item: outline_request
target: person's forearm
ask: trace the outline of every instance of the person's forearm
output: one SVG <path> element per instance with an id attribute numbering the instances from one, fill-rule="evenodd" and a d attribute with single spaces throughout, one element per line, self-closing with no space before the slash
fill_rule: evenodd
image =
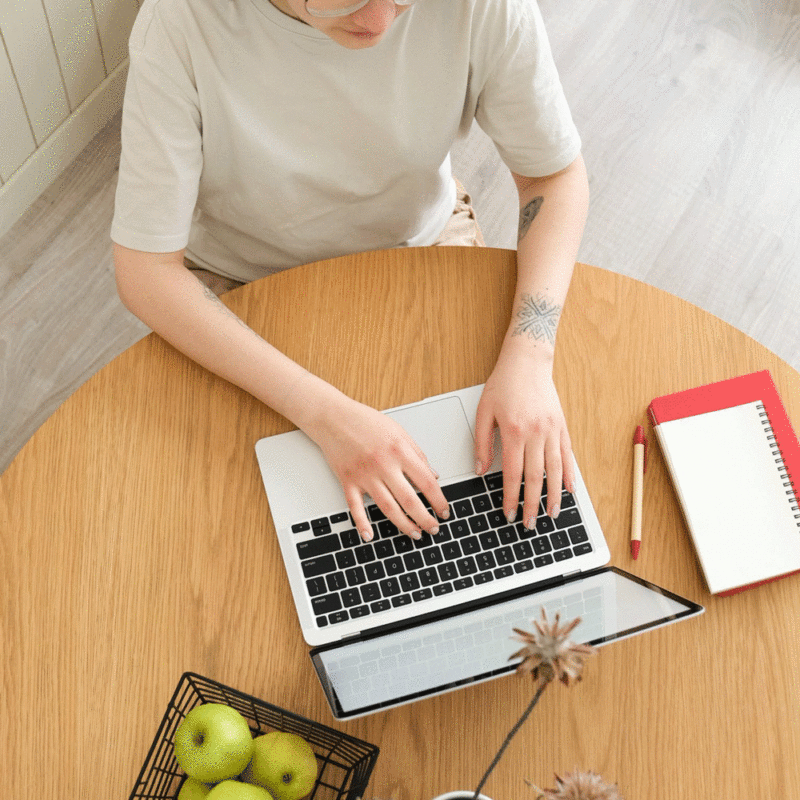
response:
<path id="1" fill-rule="evenodd" d="M 510 323 L 503 346 L 503 350 L 511 350 L 543 364 L 552 363 L 557 329 L 571 279 L 587 215 L 589 191 L 583 158 L 579 156 L 567 169 L 555 175 L 540 179 L 513 176 L 518 189 L 520 200 L 517 258 L 517 282 Z"/>
<path id="2" fill-rule="evenodd" d="M 185 267 L 177 254 L 143 254 L 115 245 L 115 261 L 118 291 L 126 307 L 169 343 L 203 367 L 243 389 L 303 429 L 313 428 L 320 409 L 334 401 L 346 399 L 336 389 L 310 373 L 264 340 L 231 311 Z"/>

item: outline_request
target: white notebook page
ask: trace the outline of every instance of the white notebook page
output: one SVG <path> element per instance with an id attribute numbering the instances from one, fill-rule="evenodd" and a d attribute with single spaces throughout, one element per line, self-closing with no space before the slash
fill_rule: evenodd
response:
<path id="1" fill-rule="evenodd" d="M 800 533 L 781 473 L 770 446 L 758 401 L 664 423 L 655 427 L 662 449 L 665 454 L 710 591 L 716 593 L 787 573 L 800 568 Z"/>

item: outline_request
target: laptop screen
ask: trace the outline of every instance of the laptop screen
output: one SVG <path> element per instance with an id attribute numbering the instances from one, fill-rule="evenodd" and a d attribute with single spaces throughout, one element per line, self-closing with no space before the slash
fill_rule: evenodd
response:
<path id="1" fill-rule="evenodd" d="M 512 637 L 514 626 L 530 632 L 543 607 L 550 621 L 559 612 L 562 624 L 580 616 L 582 622 L 571 632 L 572 641 L 598 646 L 701 613 L 703 607 L 620 570 L 608 567 L 568 579 L 560 585 L 470 610 L 455 610 L 440 618 L 413 622 L 401 629 L 316 648 L 310 654 L 335 718 L 348 719 L 495 678 L 513 671 L 517 663 L 508 660 L 522 645 Z"/>

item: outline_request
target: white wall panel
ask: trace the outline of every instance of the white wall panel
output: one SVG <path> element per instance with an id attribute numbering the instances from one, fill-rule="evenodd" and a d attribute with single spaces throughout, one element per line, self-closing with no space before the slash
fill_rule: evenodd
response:
<path id="1" fill-rule="evenodd" d="M 75 110 L 86 98 L 105 78 L 105 71 L 100 50 L 100 43 L 90 0 L 43 0 L 69 100 L 70 110 Z"/>
<path id="2" fill-rule="evenodd" d="M 44 9 L 40 0 L 0 0 L 0 28 L 37 143 L 41 144 L 70 113 L 53 44 Z"/>
<path id="3" fill-rule="evenodd" d="M 17 86 L 5 48 L 0 40 L 0 177 L 4 183 L 21 165 L 34 150 L 36 146 L 25 112 L 23 102 Z"/>
<path id="4" fill-rule="evenodd" d="M 128 56 L 127 45 L 133 23 L 138 12 L 139 5 L 136 0 L 94 0 L 94 7 L 106 69 L 109 73 Z"/>

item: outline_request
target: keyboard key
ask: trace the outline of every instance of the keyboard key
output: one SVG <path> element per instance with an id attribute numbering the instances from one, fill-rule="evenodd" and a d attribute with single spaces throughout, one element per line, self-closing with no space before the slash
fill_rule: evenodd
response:
<path id="1" fill-rule="evenodd" d="M 493 573 L 495 578 L 499 579 L 513 575 L 513 567 L 509 566 L 502 566 L 495 569 Z"/>
<path id="2" fill-rule="evenodd" d="M 397 554 L 408 553 L 414 550 L 414 542 L 407 536 L 404 535 L 396 537 L 393 541 L 394 549 Z"/>
<path id="3" fill-rule="evenodd" d="M 433 592 L 435 596 L 441 596 L 453 592 L 452 584 L 448 583 L 438 584 L 433 588 Z"/>
<path id="4" fill-rule="evenodd" d="M 402 589 L 406 592 L 411 592 L 420 588 L 420 584 L 418 576 L 415 574 L 404 573 L 398 578 Z"/>
<path id="5" fill-rule="evenodd" d="M 321 517 L 311 521 L 311 525 L 312 529 L 323 528 L 321 527 L 329 526 L 329 521 L 327 517 Z"/>
<path id="6" fill-rule="evenodd" d="M 547 554 L 538 557 L 534 559 L 534 563 L 535 567 L 540 568 L 551 564 L 554 562 L 553 555 Z"/>
<path id="7" fill-rule="evenodd" d="M 576 505 L 576 501 L 574 495 L 564 490 L 562 493 L 561 503 L 560 508 L 563 509 L 570 508 Z"/>
<path id="8" fill-rule="evenodd" d="M 481 572 L 483 573 L 478 573 L 474 576 L 474 580 L 476 584 L 482 584 L 487 583 L 494 580 L 494 576 L 492 572 Z"/>
<path id="9" fill-rule="evenodd" d="M 497 509 L 489 511 L 486 515 L 491 528 L 496 529 L 506 525 L 508 523 L 504 513 L 501 510 Z"/>
<path id="10" fill-rule="evenodd" d="M 538 555 L 542 555 L 549 552 L 553 549 L 548 537 L 536 537 L 532 542 L 534 552 Z"/>
<path id="11" fill-rule="evenodd" d="M 462 577 L 474 574 L 478 569 L 475 559 L 471 557 L 467 557 L 458 560 L 456 563 L 459 573 Z"/>
<path id="12" fill-rule="evenodd" d="M 375 560 L 376 556 L 372 544 L 363 544 L 355 548 L 356 560 L 362 565 Z"/>
<path id="13" fill-rule="evenodd" d="M 453 537 L 458 538 L 469 535 L 470 531 L 468 524 L 466 520 L 456 520 L 450 523 L 449 522 L 450 531 Z"/>
<path id="14" fill-rule="evenodd" d="M 474 585 L 473 578 L 467 577 L 453 581 L 453 588 L 457 591 L 469 588 Z"/>
<path id="15" fill-rule="evenodd" d="M 502 490 L 503 484 L 503 479 L 502 472 L 498 471 L 499 472 L 489 473 L 484 476 L 487 488 L 491 491 Z"/>
<path id="16" fill-rule="evenodd" d="M 348 612 L 344 610 L 337 612 L 329 615 L 329 620 L 331 624 L 340 623 L 346 621 L 349 617 Z"/>
<path id="17" fill-rule="evenodd" d="M 391 601 L 393 607 L 399 607 L 409 605 L 412 601 L 410 594 L 402 594 L 392 598 Z"/>
<path id="18" fill-rule="evenodd" d="M 531 560 L 527 559 L 526 560 L 520 561 L 513 565 L 514 570 L 517 574 L 532 570 L 533 568 L 533 564 Z"/>
<path id="19" fill-rule="evenodd" d="M 373 613 L 376 613 L 390 609 L 391 605 L 389 600 L 380 600 L 370 604 L 370 608 Z"/>
<path id="20" fill-rule="evenodd" d="M 536 530 L 537 534 L 551 533 L 557 528 L 553 519 L 546 515 L 542 515 L 537 519 Z"/>
<path id="21" fill-rule="evenodd" d="M 327 555 L 317 558 L 313 558 L 302 562 L 302 567 L 303 573 L 306 578 L 316 577 L 336 570 L 336 564 L 333 555 Z"/>
<path id="22" fill-rule="evenodd" d="M 469 518 L 468 522 L 471 530 L 474 533 L 479 533 L 488 530 L 489 528 L 488 520 L 484 514 L 480 514 Z"/>
<path id="23" fill-rule="evenodd" d="M 402 556 L 405 567 L 407 571 L 412 571 L 421 568 L 424 564 L 423 559 L 421 554 L 417 552 L 411 552 Z"/>
<path id="24" fill-rule="evenodd" d="M 312 608 L 315 615 L 328 614 L 340 610 L 342 606 L 340 595 L 336 593 L 332 593 L 318 597 L 312 598 Z"/>
<path id="25" fill-rule="evenodd" d="M 388 539 L 399 534 L 399 529 L 392 522 L 387 519 L 377 522 L 378 536 L 383 539 Z"/>
<path id="26" fill-rule="evenodd" d="M 349 608 L 358 605 L 362 602 L 360 593 L 357 588 L 345 589 L 341 594 L 342 600 L 345 608 Z"/>
<path id="27" fill-rule="evenodd" d="M 500 545 L 499 539 L 497 533 L 493 531 L 488 531 L 479 535 L 479 540 L 481 545 L 484 550 L 492 550 Z"/>
<path id="28" fill-rule="evenodd" d="M 485 486 L 480 476 L 442 487 L 442 491 L 446 499 L 451 503 L 458 500 L 476 495 L 485 491 Z"/>
<path id="29" fill-rule="evenodd" d="M 495 491 L 490 493 L 490 497 L 492 501 L 493 507 L 496 509 L 502 509 L 503 505 L 503 495 L 502 491 Z"/>
<path id="30" fill-rule="evenodd" d="M 572 544 L 577 544 L 588 541 L 588 534 L 583 526 L 577 526 L 569 529 L 568 534 Z"/>
<path id="31" fill-rule="evenodd" d="M 297 543 L 297 548 L 298 556 L 303 559 L 319 556 L 335 552 L 341 548 L 340 539 L 338 535 L 334 534 L 330 534 L 309 541 Z"/>
<path id="32" fill-rule="evenodd" d="M 328 620 L 326 616 L 320 616 L 315 618 L 315 620 L 317 627 L 324 627 L 328 625 Z"/>
<path id="33" fill-rule="evenodd" d="M 555 550 L 560 550 L 570 546 L 570 541 L 566 531 L 560 530 L 548 536 Z"/>
<path id="34" fill-rule="evenodd" d="M 374 543 L 373 547 L 377 558 L 384 559 L 394 555 L 394 548 L 391 540 L 382 539 Z"/>
<path id="35" fill-rule="evenodd" d="M 564 550 L 559 550 L 554 553 L 554 558 L 556 562 L 559 562 L 567 560 L 573 557 L 572 550 L 568 548 Z"/>
<path id="36" fill-rule="evenodd" d="M 402 558 L 398 556 L 393 557 L 383 561 L 387 576 L 395 576 L 405 572 L 405 567 Z"/>
<path id="37" fill-rule="evenodd" d="M 483 494 L 472 498 L 472 504 L 476 513 L 485 513 L 492 510 L 493 506 L 489 495 Z"/>
<path id="38" fill-rule="evenodd" d="M 349 512 L 341 512 L 330 516 L 330 520 L 332 524 L 336 524 L 348 521 L 349 517 Z"/>
<path id="39" fill-rule="evenodd" d="M 379 584 L 383 597 L 388 598 L 400 593 L 401 589 L 400 588 L 399 581 L 395 578 L 387 578 L 387 579 L 380 581 Z"/>
<path id="40" fill-rule="evenodd" d="M 532 548 L 530 542 L 526 541 L 516 542 L 512 547 L 517 560 L 530 558 L 533 556 L 534 548 Z"/>
<path id="41" fill-rule="evenodd" d="M 417 602 L 429 599 L 434 596 L 432 590 L 428 588 L 425 588 L 412 592 L 412 599 Z"/>
<path id="42" fill-rule="evenodd" d="M 381 562 L 372 562 L 364 566 L 366 576 L 369 581 L 376 581 L 386 577 L 384 566 Z"/>
<path id="43" fill-rule="evenodd" d="M 349 586 L 354 586 L 362 584 L 366 582 L 366 576 L 363 567 L 360 566 L 345 570 L 345 576 Z"/>
<path id="44" fill-rule="evenodd" d="M 337 572 L 326 575 L 326 581 L 328 590 L 332 592 L 344 589 L 347 585 L 345 577 L 343 572 Z"/>
<path id="45" fill-rule="evenodd" d="M 427 587 L 435 584 L 439 582 L 439 577 L 437 571 L 432 567 L 427 567 L 419 571 L 418 575 L 423 587 Z"/>
<path id="46" fill-rule="evenodd" d="M 365 602 L 369 602 L 379 599 L 381 595 L 380 588 L 377 583 L 369 583 L 362 586 L 360 590 L 363 598 Z"/>
<path id="47" fill-rule="evenodd" d="M 481 551 L 480 541 L 477 536 L 471 536 L 461 540 L 461 547 L 464 555 L 470 555 Z"/>
<path id="48" fill-rule="evenodd" d="M 514 562 L 514 555 L 511 547 L 505 546 L 494 551 L 494 555 L 498 564 L 502 566 Z"/>
<path id="49" fill-rule="evenodd" d="M 461 518 L 465 518 L 471 516 L 474 512 L 470 500 L 466 499 L 462 500 L 459 500 L 452 503 L 452 510 L 456 517 Z"/>
<path id="50" fill-rule="evenodd" d="M 513 544 L 518 538 L 514 527 L 510 526 L 506 526 L 498 530 L 497 533 L 499 540 L 502 545 Z"/>
<path id="51" fill-rule="evenodd" d="M 427 566 L 432 566 L 441 563 L 444 559 L 441 550 L 438 548 L 429 548 L 424 551 L 423 556 L 424 561 Z"/>
<path id="52" fill-rule="evenodd" d="M 332 529 L 330 524 L 326 519 L 323 525 L 316 527 L 312 527 L 312 531 L 314 536 L 321 536 L 326 535 L 330 533 Z"/>
<path id="53" fill-rule="evenodd" d="M 354 553 L 350 550 L 340 550 L 334 555 L 338 566 L 342 570 L 356 565 L 356 561 Z"/>
<path id="54" fill-rule="evenodd" d="M 300 533 L 311 530 L 310 522 L 306 521 L 306 522 L 295 523 L 291 527 L 292 533 Z"/>
<path id="55" fill-rule="evenodd" d="M 446 563 L 439 565 L 437 569 L 441 582 L 452 580 L 458 577 L 458 571 L 455 565 L 451 562 L 446 562 Z"/>
<path id="56" fill-rule="evenodd" d="M 349 529 L 339 534 L 342 545 L 345 548 L 353 548 L 361 544 L 362 540 L 355 529 Z"/>
<path id="57" fill-rule="evenodd" d="M 590 543 L 586 542 L 587 543 L 580 544 L 574 547 L 573 551 L 576 556 L 583 555 L 592 552 L 592 547 Z"/>
<path id="58" fill-rule="evenodd" d="M 494 556 L 491 552 L 482 552 L 475 556 L 476 563 L 480 571 L 489 571 L 493 569 L 497 566 Z"/>
<path id="59" fill-rule="evenodd" d="M 581 520 L 580 514 L 577 508 L 573 507 L 574 508 L 562 509 L 560 514 L 554 521 L 557 528 L 561 529 L 580 524 Z"/>
<path id="60" fill-rule="evenodd" d="M 314 597 L 326 593 L 327 589 L 324 578 L 318 577 L 317 578 L 313 578 L 306 581 L 306 585 L 309 596 Z"/>
<path id="61" fill-rule="evenodd" d="M 387 518 L 385 516 L 383 513 L 375 504 L 368 506 L 366 510 L 369 517 L 372 522 L 378 522 Z"/>
<path id="62" fill-rule="evenodd" d="M 446 560 L 451 560 L 460 557 L 462 554 L 461 548 L 456 540 L 444 543 L 441 549 L 443 555 Z"/>
<path id="63" fill-rule="evenodd" d="M 370 608 L 366 605 L 362 605 L 350 609 L 350 615 L 352 619 L 358 618 L 366 616 L 370 613 Z"/>

